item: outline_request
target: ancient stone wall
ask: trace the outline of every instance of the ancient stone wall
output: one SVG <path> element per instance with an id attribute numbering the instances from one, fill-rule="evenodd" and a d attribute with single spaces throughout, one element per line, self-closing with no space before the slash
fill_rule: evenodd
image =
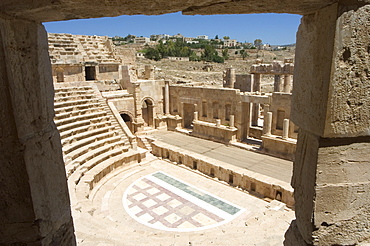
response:
<path id="1" fill-rule="evenodd" d="M 235 115 L 235 122 L 239 122 L 241 120 L 240 109 L 240 98 L 238 90 L 231 89 L 195 87 L 181 86 L 170 86 L 171 114 L 183 116 L 184 113 L 181 104 L 195 104 L 197 105 L 193 108 L 198 112 L 199 120 L 207 122 L 215 123 L 217 118 L 221 120 L 221 124 L 226 125 L 230 125 L 230 115 Z"/>
<path id="2" fill-rule="evenodd" d="M 105 81 L 112 80 L 119 81 L 121 77 L 120 68 L 120 64 L 122 63 L 121 56 L 116 55 L 112 42 L 107 36 L 93 36 L 49 33 L 48 36 L 50 61 L 51 59 L 53 74 L 53 78 L 54 82 L 72 82 L 77 81 L 100 80 Z"/>

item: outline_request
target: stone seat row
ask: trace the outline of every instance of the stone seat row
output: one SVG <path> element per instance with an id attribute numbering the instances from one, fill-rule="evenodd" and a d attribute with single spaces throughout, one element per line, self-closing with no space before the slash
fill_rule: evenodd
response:
<path id="1" fill-rule="evenodd" d="M 72 49 L 50 49 L 50 52 L 53 54 L 49 56 L 51 57 L 60 58 L 62 56 L 79 56 L 83 54 L 80 51 Z"/>
<path id="2" fill-rule="evenodd" d="M 67 155 L 73 159 L 77 158 L 80 154 L 84 152 L 86 148 L 83 147 L 87 146 L 90 147 L 94 147 L 94 145 L 99 145 L 101 141 L 106 141 L 103 143 L 113 143 L 116 141 L 120 141 L 121 139 L 117 132 L 113 130 L 112 132 L 109 128 L 105 128 L 107 129 L 103 133 L 97 134 L 92 135 L 94 136 L 86 137 L 84 136 L 82 139 L 76 140 L 68 144 L 67 143 L 63 146 L 62 150 L 64 155 Z"/>
<path id="3" fill-rule="evenodd" d="M 62 126 L 66 126 L 77 122 L 91 120 L 95 120 L 100 118 L 105 119 L 103 118 L 107 116 L 107 113 L 103 111 L 97 111 L 99 112 L 94 112 L 92 113 L 79 115 L 75 116 L 65 117 L 61 119 L 56 119 L 55 122 L 57 127 Z M 78 114 L 80 112 L 75 112 L 75 114 Z M 69 114 L 73 114 L 71 113 L 66 113 Z M 107 118 L 108 120 L 110 119 L 108 118 Z"/>
<path id="4" fill-rule="evenodd" d="M 86 138 L 92 137 L 105 133 L 111 132 L 115 130 L 115 127 L 110 124 L 104 122 L 94 125 L 94 129 L 92 126 L 83 126 L 72 130 L 66 131 L 61 134 L 61 140 L 63 147 L 63 149 L 68 148 L 65 146 L 70 145 L 74 142 L 82 140 Z"/>
<path id="5" fill-rule="evenodd" d="M 57 96 L 59 97 L 55 98 L 55 102 L 75 101 L 77 100 L 84 99 L 94 99 L 95 97 L 96 96 L 92 93 L 76 94 L 72 94 L 66 95 L 65 92 L 63 96 Z"/>
<path id="6" fill-rule="evenodd" d="M 66 97 L 74 95 L 80 95 L 82 96 L 87 94 L 89 95 L 94 94 L 94 91 L 88 90 L 81 89 L 83 90 L 67 91 L 61 91 L 55 92 L 55 97 Z"/>
<path id="7" fill-rule="evenodd" d="M 60 88 L 56 89 L 55 98 L 55 107 L 56 111 L 55 122 L 60 132 L 63 146 L 64 157 L 66 165 L 67 174 L 68 178 L 74 171 L 78 171 L 76 182 L 84 175 L 85 171 L 90 169 L 106 159 L 128 151 L 130 146 L 129 141 L 120 128 L 112 124 L 114 118 L 108 107 L 104 107 L 105 101 L 96 94 L 92 88 L 86 87 L 80 88 Z"/>
<path id="8" fill-rule="evenodd" d="M 72 117 L 77 117 L 79 116 L 92 114 L 102 110 L 104 109 L 99 105 L 97 108 L 89 108 L 87 107 L 83 109 L 67 111 L 63 112 L 60 112 L 55 120 L 60 120 Z"/>
<path id="9" fill-rule="evenodd" d="M 66 113 L 67 112 L 71 112 L 75 113 L 77 111 L 92 110 L 92 108 L 97 108 L 101 107 L 101 106 L 99 102 L 94 102 L 94 103 L 78 105 L 74 105 L 70 106 L 62 107 L 55 109 L 55 112 L 58 114 Z M 59 118 L 59 115 L 58 116 Z"/>
<path id="10" fill-rule="evenodd" d="M 58 101 L 54 103 L 54 107 L 57 109 L 72 106 L 78 106 L 88 104 L 91 102 L 92 103 L 96 103 L 100 102 L 96 99 L 85 99 L 66 101 L 58 102 L 59 99 L 55 99 Z"/>
<path id="11" fill-rule="evenodd" d="M 80 151 L 79 156 L 75 159 L 71 160 L 67 158 L 70 156 L 67 156 L 66 163 L 67 179 L 76 171 L 78 172 L 78 176 L 74 178 L 74 182 L 77 184 L 82 176 L 89 170 L 103 161 L 107 160 L 112 157 L 116 156 L 125 152 L 128 151 L 128 147 L 124 147 L 124 141 L 112 142 L 114 143 L 108 143 L 106 139 L 101 141 L 95 145 L 89 145 L 89 147 L 84 150 Z"/>

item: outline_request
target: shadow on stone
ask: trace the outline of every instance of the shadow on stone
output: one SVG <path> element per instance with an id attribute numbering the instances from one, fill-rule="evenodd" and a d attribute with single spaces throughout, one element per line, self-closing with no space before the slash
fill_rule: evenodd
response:
<path id="1" fill-rule="evenodd" d="M 284 246 L 305 246 L 309 245 L 303 239 L 296 224 L 296 220 L 292 220 L 290 226 L 286 232 L 284 236 L 285 240 L 284 241 Z"/>

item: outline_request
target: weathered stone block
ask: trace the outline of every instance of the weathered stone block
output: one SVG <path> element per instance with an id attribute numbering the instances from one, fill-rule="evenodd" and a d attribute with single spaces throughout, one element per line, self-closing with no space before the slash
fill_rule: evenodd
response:
<path id="1" fill-rule="evenodd" d="M 292 97 L 292 121 L 301 128 L 320 136 L 324 135 L 324 125 L 326 118 L 326 112 L 328 97 L 328 93 L 331 73 L 333 46 L 335 35 L 335 27 L 337 16 L 337 5 L 334 4 L 313 14 L 304 16 L 302 19 L 297 35 L 297 44 L 295 57 L 294 83 Z M 326 52 L 319 52 L 322 50 Z"/>
<path id="2" fill-rule="evenodd" d="M 317 166 L 317 183 L 321 185 L 343 183 L 353 183 L 368 182 L 370 179 L 369 165 L 370 159 L 370 143 L 363 142 L 355 143 L 349 143 L 344 145 L 324 147 L 320 148 L 319 150 Z M 337 144 L 341 140 L 336 140 Z M 335 139 L 333 140 L 335 144 Z"/>
<path id="3" fill-rule="evenodd" d="M 313 233 L 314 243 L 316 245 L 354 245 L 370 237 L 369 224 L 368 222 L 369 218 L 370 207 L 367 201 L 370 199 L 370 184 L 368 183 L 324 185 L 321 185 L 316 188 L 316 193 L 315 210 L 314 223 L 315 229 Z"/>
<path id="4" fill-rule="evenodd" d="M 296 68 L 294 78 L 292 117 L 295 124 L 311 132 L 323 137 L 343 137 L 366 136 L 370 134 L 370 91 L 369 74 L 370 64 L 369 60 L 370 56 L 368 44 L 370 40 L 368 31 L 370 27 L 368 20 L 370 6 L 356 7 L 339 7 L 336 3 L 321 10 L 314 14 L 303 17 L 297 37 Z"/>

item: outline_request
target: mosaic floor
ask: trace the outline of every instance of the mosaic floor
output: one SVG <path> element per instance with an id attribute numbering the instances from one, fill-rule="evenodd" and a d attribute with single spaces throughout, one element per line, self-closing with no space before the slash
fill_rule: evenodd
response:
<path id="1" fill-rule="evenodd" d="M 183 232 L 192 231 L 196 231 L 218 226 L 226 223 L 234 219 L 239 215 L 245 212 L 250 212 L 242 208 L 214 195 L 208 193 L 169 175 L 162 171 L 158 171 L 141 178 L 137 180 L 128 187 L 124 193 L 122 199 L 125 209 L 132 218 L 141 223 L 150 227 L 162 230 Z"/>

